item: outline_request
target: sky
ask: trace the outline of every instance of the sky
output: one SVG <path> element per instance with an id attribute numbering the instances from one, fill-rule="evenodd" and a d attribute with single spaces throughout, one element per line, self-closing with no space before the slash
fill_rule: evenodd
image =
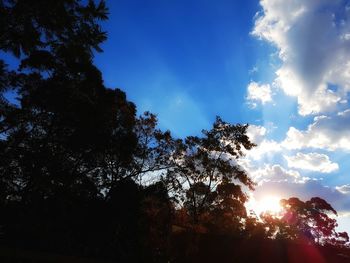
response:
<path id="1" fill-rule="evenodd" d="M 160 128 L 171 130 L 174 136 L 182 138 L 189 135 L 200 135 L 201 129 L 209 129 L 217 114 L 230 123 L 250 123 L 248 134 L 258 146 L 247 153 L 241 164 L 258 184 L 251 200 L 257 201 L 268 196 L 283 198 L 295 196 L 305 200 L 317 195 L 327 200 L 338 212 L 339 230 L 350 232 L 350 107 L 349 98 L 350 84 L 350 0 L 215 0 L 152 0 L 146 1 L 128 0 L 106 1 L 110 11 L 109 20 L 101 25 L 108 33 L 108 40 L 101 46 L 105 52 L 95 55 L 95 62 L 103 74 L 106 86 L 113 88 L 120 88 L 126 92 L 129 99 L 137 105 L 138 113 L 149 111 L 157 114 Z"/>

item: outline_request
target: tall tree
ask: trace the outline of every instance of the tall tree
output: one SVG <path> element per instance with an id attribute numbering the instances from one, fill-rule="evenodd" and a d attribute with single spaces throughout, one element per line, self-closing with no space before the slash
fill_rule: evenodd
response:
<path id="1" fill-rule="evenodd" d="M 174 168 L 170 169 L 168 173 L 168 179 L 172 184 L 177 200 L 187 208 L 191 218 L 191 223 L 194 225 L 214 220 L 206 220 L 206 218 L 214 217 L 218 221 L 216 225 L 221 225 L 225 220 L 225 225 L 235 225 L 239 224 L 240 219 L 246 216 L 244 205 L 247 197 L 242 188 L 249 189 L 253 189 L 254 184 L 247 174 L 236 161 L 245 154 L 243 149 L 250 149 L 255 146 L 246 135 L 248 125 L 233 125 L 226 122 L 217 117 L 213 125 L 212 129 L 208 131 L 204 130 L 202 137 L 187 137 L 183 142 L 178 144 L 177 148 L 172 157 L 174 164 Z"/>
<path id="2" fill-rule="evenodd" d="M 324 244 L 343 245 L 350 240 L 346 232 L 337 232 L 336 228 L 338 225 L 336 219 L 334 218 L 337 214 L 336 210 L 326 201 L 319 197 L 314 197 L 305 202 L 301 201 L 299 198 L 294 197 L 281 200 L 282 211 L 280 215 L 265 214 L 262 218 L 268 230 L 268 236 L 286 239 L 301 239 L 320 244 Z"/>
<path id="3" fill-rule="evenodd" d="M 5 61 L 0 60 L 0 191 L 1 219 L 0 225 L 4 225 L 4 235 L 8 242 L 33 244 L 39 244 L 43 247 L 74 247 L 82 250 L 83 245 L 88 239 L 80 239 L 87 230 L 94 232 L 99 225 L 91 225 L 101 219 L 95 216 L 86 217 L 97 205 L 104 189 L 100 181 L 102 174 L 106 173 L 105 155 L 112 155 L 122 166 L 127 167 L 133 159 L 137 145 L 137 138 L 135 132 L 135 105 L 126 99 L 125 93 L 117 89 L 113 90 L 105 87 L 100 71 L 93 65 L 93 53 L 101 50 L 99 46 L 106 37 L 106 33 L 101 30 L 99 23 L 107 18 L 107 9 L 104 2 L 71 0 L 53 1 L 1 0 L 0 5 L 0 50 L 18 59 L 19 67 L 7 66 Z M 9 91 L 16 96 L 16 100 L 6 98 Z"/>
<path id="4" fill-rule="evenodd" d="M 45 198 L 58 191 L 85 191 L 89 188 L 95 192 L 88 193 L 96 196 L 98 189 L 92 189 L 94 177 L 100 170 L 102 158 L 104 154 L 113 152 L 115 157 L 125 166 L 131 161 L 136 145 L 136 137 L 133 131 L 135 123 L 135 106 L 126 100 L 126 96 L 122 91 L 105 88 L 100 71 L 92 63 L 93 51 L 101 51 L 99 44 L 106 38 L 106 34 L 100 29 L 99 20 L 107 19 L 107 11 L 104 1 L 97 3 L 90 1 L 85 3 L 78 1 L 30 1 L 20 0 L 16 1 L 0 1 L 1 22 L 0 49 L 17 57 L 21 63 L 17 71 L 8 71 L 3 61 L 1 65 L 1 78 L 5 80 L 2 84 L 1 90 L 2 108 L 0 120 L 2 156 L 0 168 L 14 185 L 6 187 L 22 195 L 28 201 L 35 195 Z M 15 92 L 19 102 L 7 101 L 3 93 L 10 90 Z"/>

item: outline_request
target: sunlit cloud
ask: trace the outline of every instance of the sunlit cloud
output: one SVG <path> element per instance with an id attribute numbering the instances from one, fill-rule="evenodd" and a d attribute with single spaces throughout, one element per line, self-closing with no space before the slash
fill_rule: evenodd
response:
<path id="1" fill-rule="evenodd" d="M 265 157 L 269 157 L 273 156 L 277 153 L 278 153 L 282 150 L 281 146 L 277 141 L 265 139 L 259 143 L 256 147 L 250 150 L 246 154 L 247 158 L 250 158 L 254 160 L 259 160 Z"/>
<path id="2" fill-rule="evenodd" d="M 257 146 L 250 150 L 245 152 L 246 156 L 246 159 L 255 161 L 260 160 L 265 157 L 268 156 L 272 156 L 278 153 L 282 150 L 281 144 L 273 140 L 267 139 L 266 136 L 269 130 L 266 127 L 262 126 L 254 125 L 250 125 L 248 128 L 247 134 L 252 142 L 256 144 Z"/>
<path id="3" fill-rule="evenodd" d="M 299 130 L 293 127 L 290 127 L 287 133 L 286 138 L 282 143 L 283 146 L 288 149 L 316 148 L 321 149 L 325 149 L 333 151 L 339 149 L 346 150 L 350 150 L 350 110 L 346 110 L 337 114 L 333 116 L 320 116 L 315 118 L 313 123 L 308 126 L 307 130 Z"/>
<path id="4" fill-rule="evenodd" d="M 348 232 L 350 228 L 350 212 L 339 212 L 338 215 L 337 221 L 339 225 L 338 230 L 339 231 L 346 231 Z"/>
<path id="5" fill-rule="evenodd" d="M 329 1 L 325 0 L 313 1 L 298 0 L 294 1 L 276 0 L 259 1 L 263 11 L 257 14 L 253 31 L 253 35 L 274 45 L 277 49 L 282 63 L 276 72 L 275 84 L 279 87 L 288 95 L 296 97 L 299 105 L 299 113 L 303 115 L 314 114 L 335 110 L 339 104 L 343 103 L 350 88 L 350 40 L 349 36 L 350 30 L 350 8 L 344 8 L 344 1 L 339 0 Z"/>
<path id="6" fill-rule="evenodd" d="M 273 101 L 272 100 L 272 95 L 271 88 L 269 84 L 260 84 L 256 82 L 252 81 L 253 82 L 250 82 L 247 88 L 248 95 L 247 96 L 248 103 L 254 108 L 257 106 L 257 103 L 260 103 L 264 105 L 265 103 Z"/>
<path id="7" fill-rule="evenodd" d="M 267 134 L 267 130 L 265 127 L 257 125 L 249 125 L 247 132 L 248 137 L 249 137 L 252 142 L 259 145 L 264 139 L 266 134 Z"/>
<path id="8" fill-rule="evenodd" d="M 294 182 L 301 178 L 300 173 L 294 170 L 287 170 L 282 167 L 282 166 L 277 164 L 273 165 L 269 164 L 265 164 L 264 168 L 259 168 L 254 170 L 250 170 L 250 173 L 256 182 L 260 185 L 264 183 L 265 182 L 283 182 L 287 181 Z"/>
<path id="9" fill-rule="evenodd" d="M 314 153 L 308 153 L 306 154 L 298 152 L 296 155 L 292 156 L 284 156 L 288 163 L 288 167 L 293 168 L 308 170 L 317 172 L 326 173 L 330 173 L 338 170 L 339 168 L 338 164 L 331 161 L 328 156 L 324 154 Z"/>

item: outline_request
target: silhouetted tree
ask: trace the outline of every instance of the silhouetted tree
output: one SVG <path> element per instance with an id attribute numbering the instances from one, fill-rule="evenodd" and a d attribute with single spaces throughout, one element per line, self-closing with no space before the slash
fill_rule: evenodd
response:
<path id="1" fill-rule="evenodd" d="M 262 217 L 266 227 L 268 236 L 276 238 L 289 239 L 304 239 L 321 244 L 343 245 L 349 241 L 348 234 L 344 232 L 339 233 L 335 231 L 338 225 L 336 219 L 331 217 L 337 215 L 337 213 L 333 207 L 326 201 L 319 197 L 314 197 L 305 202 L 295 197 L 291 198 L 281 200 L 281 205 L 283 209 L 280 215 L 263 214 Z"/>
<path id="2" fill-rule="evenodd" d="M 2 98 L 6 103 L 7 109 L 1 112 L 1 132 L 3 149 L 1 158 L 2 162 L 1 168 L 14 185 L 10 188 L 15 191 L 11 198 L 22 198 L 29 202 L 33 198 L 46 198 L 63 186 L 67 191 L 74 180 L 78 180 L 77 187 L 81 184 L 89 184 L 89 178 L 80 176 L 91 168 L 90 163 L 91 154 L 105 148 L 110 142 L 112 129 L 116 130 L 124 123 L 113 121 L 119 110 L 117 102 L 128 105 L 122 92 L 104 89 L 100 72 L 92 64 L 92 49 L 100 50 L 98 46 L 105 38 L 105 33 L 100 30 L 97 20 L 106 18 L 106 9 L 103 1 L 96 5 L 91 1 L 85 6 L 76 1 L 0 1 L 1 23 L 0 47 L 3 51 L 11 53 L 20 60 L 19 72 L 2 70 L 4 79 L 15 78 L 15 83 L 9 82 L 2 91 L 13 90 L 17 95 L 18 103 L 6 101 L 2 93 Z M 134 106 L 129 104 L 130 112 L 133 120 Z M 120 111 L 118 115 L 127 115 Z"/>
<path id="3" fill-rule="evenodd" d="M 143 199 L 141 203 L 141 209 L 142 213 L 140 219 L 142 246 L 144 250 L 142 254 L 148 259 L 143 262 L 165 262 L 169 260 L 169 253 L 170 241 L 173 218 L 173 206 L 170 197 L 169 197 L 166 185 L 162 182 L 158 182 L 144 188 L 143 193 Z"/>
<path id="4" fill-rule="evenodd" d="M 87 237 L 88 233 L 97 233 L 101 222 L 97 212 L 104 213 L 98 208 L 105 189 L 100 179 L 109 171 L 105 161 L 107 155 L 112 156 L 121 166 L 128 167 L 132 161 L 137 147 L 137 139 L 134 129 L 136 121 L 134 104 L 127 101 L 125 93 L 117 89 L 107 89 L 104 85 L 100 71 L 92 64 L 93 51 L 100 51 L 99 44 L 106 38 L 106 34 L 100 29 L 99 21 L 107 18 L 107 10 L 103 1 L 96 3 L 92 1 L 19 1 L 0 1 L 0 49 L 13 55 L 19 60 L 19 69 L 10 71 L 3 60 L 0 64 L 1 93 L 0 134 L 1 214 L 6 215 L 0 218 L 6 242 L 68 251 L 73 250 L 83 254 L 88 252 L 94 242 Z M 16 93 L 17 101 L 6 100 L 5 92 Z"/>
<path id="5" fill-rule="evenodd" d="M 127 164 L 119 161 L 123 160 L 117 156 L 115 156 L 116 152 L 107 152 L 104 156 L 104 165 L 106 168 L 103 178 L 100 178 L 106 191 L 118 181 L 130 178 L 137 180 L 141 184 L 149 184 L 149 182 L 158 180 L 163 176 L 164 176 L 168 168 L 172 167 L 172 163 L 170 157 L 175 148 L 176 142 L 172 137 L 169 131 L 164 132 L 157 128 L 157 119 L 155 115 L 149 112 L 146 112 L 135 120 L 135 124 L 133 130 L 137 141 L 135 149 L 130 159 Z M 123 154 L 122 150 L 119 154 Z"/>
<path id="6" fill-rule="evenodd" d="M 161 172 L 169 166 L 169 154 L 174 141 L 168 132 L 162 132 L 156 128 L 156 116 L 148 112 L 139 118 L 135 118 L 135 105 L 127 100 L 124 92 L 106 88 L 99 70 L 93 64 L 92 60 L 94 51 L 101 51 L 99 45 L 106 37 L 98 22 L 107 18 L 107 10 L 104 2 L 71 0 L 57 1 L 9 1 L 0 1 L 0 50 L 11 54 L 19 60 L 18 69 L 10 70 L 4 61 L 0 60 L 0 174 L 0 211 L 4 216 L 0 219 L 4 234 L 1 238 L 9 245 L 32 246 L 38 248 L 85 255 L 113 257 L 125 261 L 140 258 L 146 254 L 164 257 L 164 241 L 169 234 L 171 205 L 165 188 L 158 186 L 144 188 L 134 181 L 153 172 Z M 5 92 L 12 92 L 17 97 L 16 101 L 6 99 Z M 146 243 L 147 238 L 151 241 L 152 248 Z"/>
<path id="7" fill-rule="evenodd" d="M 268 238 L 276 239 L 289 240 L 294 240 L 301 236 L 299 236 L 299 232 L 296 225 L 292 224 L 289 223 L 284 220 L 281 220 L 280 215 L 278 215 L 272 214 L 268 212 L 266 213 L 262 213 L 260 216 L 263 226 L 265 230 L 265 236 Z"/>
<path id="8" fill-rule="evenodd" d="M 265 238 L 267 237 L 266 228 L 266 224 L 259 218 L 258 217 L 255 213 L 251 211 L 248 216 L 244 221 L 244 234 L 246 238 L 251 239 L 260 239 Z"/>
<path id="9" fill-rule="evenodd" d="M 247 214 L 246 209 L 244 205 L 248 198 L 246 194 L 242 190 L 242 186 L 236 183 L 230 182 L 228 178 L 224 178 L 221 182 L 217 187 L 215 191 L 216 195 L 216 199 L 214 201 L 214 207 L 211 212 L 212 216 L 212 222 L 214 225 L 214 229 L 217 229 L 217 232 L 226 233 L 238 233 L 242 231 L 245 227 L 245 223 L 243 219 L 246 219 L 248 215 Z M 252 187 L 252 185 L 248 185 L 248 187 Z"/>
<path id="10" fill-rule="evenodd" d="M 246 194 L 241 190 L 242 186 L 248 189 L 253 189 L 254 184 L 247 174 L 237 163 L 237 159 L 243 156 L 243 149 L 250 149 L 254 146 L 246 135 L 247 125 L 232 125 L 223 121 L 218 116 L 210 131 L 203 131 L 203 137 L 187 137 L 183 142 L 178 144 L 177 148 L 172 157 L 174 164 L 174 168 L 170 169 L 168 173 L 168 179 L 172 184 L 178 202 L 183 204 L 189 213 L 191 220 L 191 224 L 197 225 L 206 222 L 216 222 L 218 226 L 225 222 L 225 226 L 229 224 L 233 225 L 237 225 L 241 218 L 247 216 L 243 205 L 247 198 Z"/>

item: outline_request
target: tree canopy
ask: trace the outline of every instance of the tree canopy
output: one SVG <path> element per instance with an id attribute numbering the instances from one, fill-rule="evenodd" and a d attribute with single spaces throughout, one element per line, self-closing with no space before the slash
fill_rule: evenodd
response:
<path id="1" fill-rule="evenodd" d="M 239 228 L 241 219 L 246 217 L 246 212 L 244 204 L 247 200 L 247 196 L 242 187 L 252 190 L 254 184 L 242 167 L 237 164 L 237 159 L 243 156 L 243 148 L 248 150 L 255 146 L 246 135 L 247 125 L 233 125 L 223 121 L 221 118 L 217 117 L 213 125 L 212 129 L 208 131 L 204 130 L 202 137 L 192 136 L 185 138 L 185 140 L 179 144 L 175 152 L 171 157 L 174 163 L 174 167 L 167 172 L 168 179 L 172 186 L 179 203 L 182 203 L 187 210 L 191 219 L 191 224 L 214 224 L 218 227 L 229 227 Z"/>

